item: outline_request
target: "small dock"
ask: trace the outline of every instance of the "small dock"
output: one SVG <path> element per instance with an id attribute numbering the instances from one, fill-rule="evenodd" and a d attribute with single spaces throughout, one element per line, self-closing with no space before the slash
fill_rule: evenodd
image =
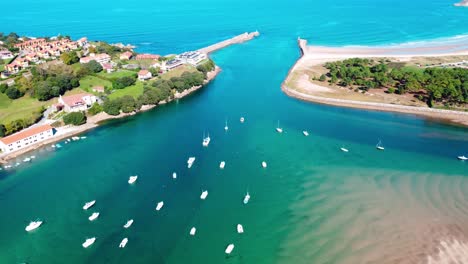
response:
<path id="1" fill-rule="evenodd" d="M 261 34 L 257 31 L 249 33 L 247 32 L 241 34 L 234 37 L 217 43 L 204 48 L 199 49 L 198 51 L 204 53 L 208 54 L 231 45 L 234 44 L 242 43 L 246 41 L 248 41 L 260 35 Z"/>

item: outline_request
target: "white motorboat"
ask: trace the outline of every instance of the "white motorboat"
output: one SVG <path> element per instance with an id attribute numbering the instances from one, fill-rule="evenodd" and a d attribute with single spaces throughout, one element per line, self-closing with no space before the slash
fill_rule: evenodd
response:
<path id="1" fill-rule="evenodd" d="M 128 238 L 124 238 L 119 245 L 119 248 L 124 248 L 128 242 Z"/>
<path id="2" fill-rule="evenodd" d="M 279 120 L 278 123 L 276 130 L 278 133 L 282 133 L 283 131 L 283 130 L 279 125 Z"/>
<path id="3" fill-rule="evenodd" d="M 28 232 L 32 231 L 38 228 L 42 225 L 43 221 L 37 220 L 35 221 L 30 222 L 30 224 L 24 229 Z"/>
<path id="4" fill-rule="evenodd" d="M 94 212 L 89 218 L 88 217 L 89 221 L 93 221 L 99 217 L 99 212 Z"/>
<path id="5" fill-rule="evenodd" d="M 194 236 L 196 233 L 196 228 L 194 227 L 192 227 L 190 231 L 190 235 Z"/>
<path id="6" fill-rule="evenodd" d="M 57 148 L 62 148 L 62 145 L 57 143 L 55 146 Z"/>
<path id="7" fill-rule="evenodd" d="M 463 161 L 468 160 L 468 158 L 467 157 L 463 155 L 464 156 L 459 156 L 457 157 L 458 159 Z"/>
<path id="8" fill-rule="evenodd" d="M 211 140 L 210 136 L 208 134 L 208 136 L 204 138 L 202 144 L 204 147 L 208 147 L 209 144 Z"/>
<path id="9" fill-rule="evenodd" d="M 246 204 L 249 202 L 250 198 L 250 196 L 248 192 L 247 192 L 244 198 L 243 203 Z"/>
<path id="10" fill-rule="evenodd" d="M 262 167 L 265 168 L 267 167 L 267 164 L 264 160 L 262 163 Z"/>
<path id="11" fill-rule="evenodd" d="M 90 246 L 95 242 L 96 238 L 94 236 L 93 238 L 89 238 L 85 240 L 85 242 L 81 245 L 85 248 L 88 248 Z"/>
<path id="12" fill-rule="evenodd" d="M 157 211 L 161 210 L 164 205 L 164 202 L 162 201 L 158 203 L 156 207 L 156 211 Z"/>
<path id="13" fill-rule="evenodd" d="M 172 177 L 174 179 L 178 178 L 177 177 L 177 173 L 175 172 L 173 172 Z"/>
<path id="14" fill-rule="evenodd" d="M 86 136 L 82 136 L 81 139 L 86 139 L 87 137 Z"/>
<path id="15" fill-rule="evenodd" d="M 241 117 L 240 120 L 241 123 L 244 123 L 245 120 L 244 117 Z"/>
<path id="16" fill-rule="evenodd" d="M 130 184 L 131 184 L 135 183 L 138 177 L 139 176 L 130 176 L 128 182 Z"/>
<path id="17" fill-rule="evenodd" d="M 376 146 L 377 149 L 380 150 L 384 150 L 385 148 L 383 146 L 381 141 L 379 139 L 379 141 Z"/>
<path id="18" fill-rule="evenodd" d="M 222 161 L 219 166 L 221 168 L 219 169 L 224 169 L 225 165 L 225 161 Z"/>
<path id="19" fill-rule="evenodd" d="M 187 162 L 188 164 L 188 168 L 191 168 L 193 164 L 195 161 L 195 157 L 190 157 Z"/>
<path id="20" fill-rule="evenodd" d="M 231 252 L 232 252 L 234 248 L 234 244 L 229 244 L 225 250 L 226 255 L 227 254 L 231 254 Z"/>
<path id="21" fill-rule="evenodd" d="M 309 136 L 309 135 L 308 131 L 303 131 L 304 136 Z"/>
<path id="22" fill-rule="evenodd" d="M 348 152 L 349 150 L 343 147 L 341 147 L 340 150 L 344 152 Z"/>
<path id="23" fill-rule="evenodd" d="M 71 139 L 69 138 L 65 140 L 67 141 L 65 142 L 71 142 Z"/>
<path id="24" fill-rule="evenodd" d="M 85 203 L 85 205 L 83 207 L 84 210 L 86 210 L 93 206 L 94 206 L 94 205 L 96 201 L 97 200 L 95 200 Z"/>
<path id="25" fill-rule="evenodd" d="M 26 162 L 24 163 L 29 162 L 32 161 L 30 160 L 32 159 L 28 157 L 24 159 L 23 162 Z"/>
<path id="26" fill-rule="evenodd" d="M 226 132 L 229 128 L 227 123 L 227 119 L 225 122 L 225 127 L 224 128 Z"/>
<path id="27" fill-rule="evenodd" d="M 200 199 L 205 200 L 206 199 L 208 195 L 208 191 L 204 190 L 206 191 L 203 191 L 200 197 Z"/>
<path id="28" fill-rule="evenodd" d="M 35 156 L 34 155 L 29 158 L 34 159 L 37 157 Z"/>
<path id="29" fill-rule="evenodd" d="M 123 227 L 127 229 L 128 228 L 133 224 L 134 220 L 132 219 L 130 219 L 130 221 L 129 219 Z"/>
<path id="30" fill-rule="evenodd" d="M 74 136 L 73 135 L 72 140 L 75 141 L 80 140 L 80 137 Z"/>
<path id="31" fill-rule="evenodd" d="M 244 230 L 242 225 L 240 224 L 238 224 L 237 227 L 237 232 L 240 234 L 244 233 Z"/>

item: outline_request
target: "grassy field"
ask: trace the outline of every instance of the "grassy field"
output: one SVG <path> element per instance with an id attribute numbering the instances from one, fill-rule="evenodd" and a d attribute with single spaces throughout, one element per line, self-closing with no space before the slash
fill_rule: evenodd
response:
<path id="1" fill-rule="evenodd" d="M 53 101 L 47 101 L 41 102 L 34 98 L 32 98 L 28 95 L 26 95 L 21 98 L 14 100 L 9 99 L 6 95 L 0 93 L 0 117 L 1 123 L 5 124 L 18 119 L 25 119 L 31 117 L 31 113 L 37 110 L 42 106 L 51 105 Z"/>
<path id="2" fill-rule="evenodd" d="M 99 76 L 106 78 L 119 78 L 123 77 L 136 75 L 137 73 L 133 71 L 125 70 L 118 70 L 120 71 L 111 72 L 113 73 L 108 73 L 103 71 L 97 74 Z"/>
<path id="3" fill-rule="evenodd" d="M 112 87 L 112 83 L 110 81 L 104 80 L 100 78 L 93 76 L 86 76 L 80 80 L 80 84 L 79 88 L 80 88 L 85 91 L 92 92 L 92 87 L 97 86 L 106 86 L 110 88 Z"/>
<path id="4" fill-rule="evenodd" d="M 168 72 L 161 75 L 161 78 L 167 80 L 173 77 L 177 77 L 181 76 L 183 72 L 193 72 L 197 71 L 195 67 L 190 65 L 183 65 L 181 66 L 176 68 Z"/>
<path id="5" fill-rule="evenodd" d="M 134 85 L 127 87 L 126 88 L 117 90 L 108 96 L 110 99 L 114 99 L 128 95 L 133 96 L 135 99 L 142 94 L 143 94 L 143 82 L 139 81 L 137 81 Z"/>

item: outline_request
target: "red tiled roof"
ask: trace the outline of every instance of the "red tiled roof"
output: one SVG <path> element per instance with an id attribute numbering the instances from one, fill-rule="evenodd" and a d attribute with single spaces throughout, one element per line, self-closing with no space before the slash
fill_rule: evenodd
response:
<path id="1" fill-rule="evenodd" d="M 82 105 L 86 103 L 82 99 L 84 96 L 91 95 L 86 93 L 82 93 L 80 94 L 71 95 L 67 96 L 63 96 L 61 97 L 63 101 L 66 105 L 71 106 Z"/>
<path id="2" fill-rule="evenodd" d="M 26 129 L 14 134 L 0 139 L 3 143 L 7 145 L 15 142 L 28 137 L 35 135 L 53 128 L 49 125 L 47 124 L 45 125 L 41 125 Z"/>
<path id="3" fill-rule="evenodd" d="M 143 76 L 148 74 L 150 72 L 147 70 L 140 70 L 138 73 L 138 75 L 142 75 Z"/>

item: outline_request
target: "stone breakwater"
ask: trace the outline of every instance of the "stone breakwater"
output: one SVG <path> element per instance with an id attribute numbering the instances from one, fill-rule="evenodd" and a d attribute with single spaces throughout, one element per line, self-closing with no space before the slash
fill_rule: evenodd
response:
<path id="1" fill-rule="evenodd" d="M 203 48 L 202 48 L 197 51 L 208 54 L 231 45 L 234 44 L 242 43 L 243 42 L 248 41 L 260 35 L 261 34 L 257 31 L 249 33 L 247 32 L 241 34 L 234 37 Z"/>

